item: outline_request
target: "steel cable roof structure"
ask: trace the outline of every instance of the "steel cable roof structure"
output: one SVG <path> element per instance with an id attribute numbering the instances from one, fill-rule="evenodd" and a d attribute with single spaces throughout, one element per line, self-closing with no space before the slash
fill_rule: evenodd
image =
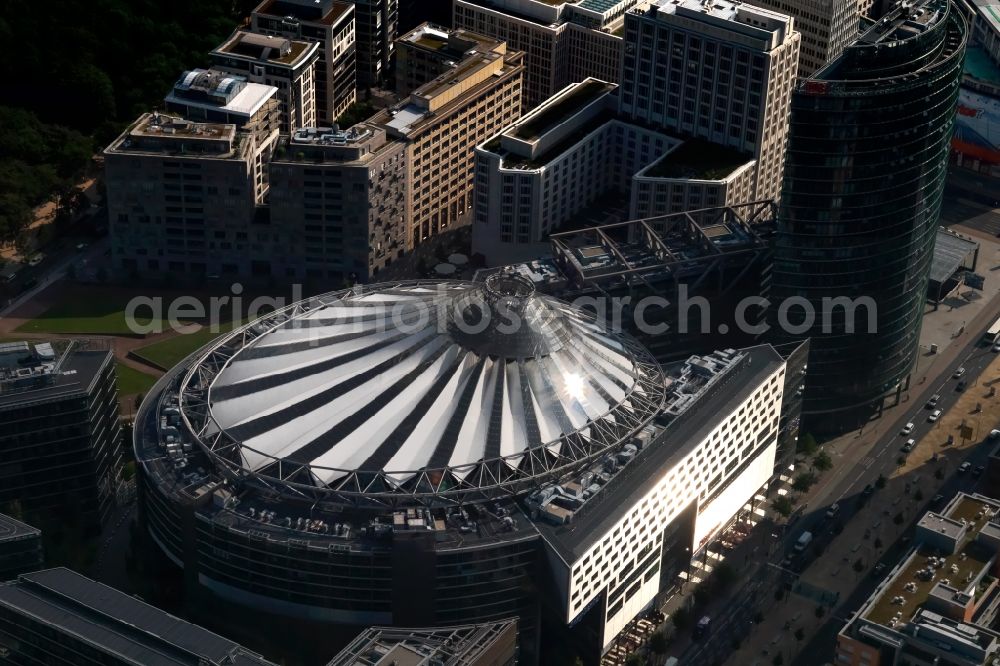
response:
<path id="1" fill-rule="evenodd" d="M 383 284 L 330 293 L 289 306 L 221 338 L 190 365 L 179 386 L 181 422 L 227 477 L 234 481 L 259 483 L 281 494 L 375 506 L 427 505 L 472 502 L 524 492 L 563 476 L 627 442 L 659 413 L 667 395 L 662 371 L 646 350 L 629 337 L 608 333 L 589 315 L 551 297 L 536 294 L 531 281 L 512 274 L 495 274 L 482 283 L 448 281 Z"/>

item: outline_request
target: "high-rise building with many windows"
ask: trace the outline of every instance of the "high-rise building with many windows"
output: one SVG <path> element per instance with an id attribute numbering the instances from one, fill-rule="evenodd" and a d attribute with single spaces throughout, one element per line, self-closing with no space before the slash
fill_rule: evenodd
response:
<path id="1" fill-rule="evenodd" d="M 399 16 L 398 0 L 351 0 L 355 10 L 357 33 L 357 81 L 359 89 L 363 89 L 382 86 L 387 82 L 392 66 L 394 50 L 394 43 L 397 37 Z"/>
<path id="2" fill-rule="evenodd" d="M 620 31 L 624 15 L 638 4 L 640 0 L 572 0 L 556 3 L 540 0 L 455 0 L 453 26 L 505 41 L 509 48 L 525 52 L 524 112 L 531 110 L 570 84 L 592 77 L 609 82 L 617 82 L 621 63 L 622 42 Z"/>
<path id="3" fill-rule="evenodd" d="M 317 120 L 326 125 L 332 125 L 357 99 L 357 48 L 361 48 L 356 27 L 356 8 L 354 4 L 337 0 L 263 0 L 251 14 L 251 28 L 253 32 L 319 43 L 319 56 L 315 66 L 315 103 Z"/>
<path id="4" fill-rule="evenodd" d="M 0 507 L 16 501 L 26 515 L 56 516 L 73 523 L 89 534 L 97 533 L 113 508 L 116 485 L 121 465 L 121 431 L 116 373 L 113 353 L 104 345 L 82 341 L 30 344 L 24 341 L 0 344 Z"/>
<path id="5" fill-rule="evenodd" d="M 318 59 L 318 44 L 271 35 L 263 35 L 242 31 L 238 31 L 210 53 L 214 69 L 231 73 L 252 82 L 276 87 L 279 104 L 279 119 L 281 133 L 288 134 L 296 128 L 316 126 L 315 66 Z"/>
<path id="6" fill-rule="evenodd" d="M 877 22 L 868 22 L 860 36 L 838 59 L 798 85 L 793 99 L 785 184 L 778 220 L 771 299 L 776 340 L 812 338 L 804 407 L 807 428 L 817 431 L 857 427 L 886 396 L 900 391 L 914 366 L 943 191 L 966 41 L 966 20 L 948 0 L 924 0 L 899 4 Z"/>
<path id="7" fill-rule="evenodd" d="M 756 162 L 751 196 L 756 199 L 776 198 L 780 192 L 787 137 L 788 108 L 797 73 L 800 39 L 791 17 L 749 5 L 720 0 L 707 5 L 696 0 L 659 0 L 644 11 L 629 12 L 625 17 L 620 110 L 622 116 L 686 138 L 697 138 L 750 155 Z"/>
<path id="8" fill-rule="evenodd" d="M 859 5 L 857 0 L 750 0 L 749 4 L 773 10 L 792 17 L 795 21 L 795 27 L 801 34 L 801 44 L 799 56 L 798 73 L 800 77 L 809 76 L 837 57 L 845 47 L 856 40 L 859 22 Z"/>

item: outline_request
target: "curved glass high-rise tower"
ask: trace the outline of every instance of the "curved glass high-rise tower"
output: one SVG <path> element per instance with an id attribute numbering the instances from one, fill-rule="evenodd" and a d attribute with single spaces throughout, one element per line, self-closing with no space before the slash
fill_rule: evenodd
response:
<path id="1" fill-rule="evenodd" d="M 947 0 L 925 0 L 896 6 L 878 21 L 864 26 L 857 40 L 836 60 L 799 84 L 793 96 L 783 196 L 779 217 L 771 295 L 774 333 L 778 341 L 812 337 L 804 406 L 806 428 L 816 432 L 836 432 L 859 426 L 886 398 L 905 384 L 914 366 L 943 189 L 966 40 L 965 20 Z M 803 316 L 805 306 L 814 314 L 811 324 Z M 845 297 L 858 307 L 839 305 Z"/>

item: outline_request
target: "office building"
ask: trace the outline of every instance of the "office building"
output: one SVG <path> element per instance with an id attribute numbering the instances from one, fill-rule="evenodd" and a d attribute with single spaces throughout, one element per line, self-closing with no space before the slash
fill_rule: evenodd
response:
<path id="1" fill-rule="evenodd" d="M 316 42 L 319 46 L 314 78 L 316 116 L 319 123 L 330 126 L 357 100 L 356 5 L 336 0 L 263 0 L 251 14 L 251 30 L 255 33 L 285 37 L 297 41 Z"/>
<path id="2" fill-rule="evenodd" d="M 16 501 L 27 515 L 53 515 L 81 526 L 86 533 L 97 533 L 112 509 L 121 460 L 121 429 L 119 421 L 119 404 L 113 353 L 98 343 L 60 341 L 30 345 L 26 342 L 0 344 L 0 507 Z"/>
<path id="3" fill-rule="evenodd" d="M 755 522 L 762 493 L 775 474 L 787 363 L 767 346 L 704 355 L 664 369 L 633 338 L 607 331 L 584 312 L 535 291 L 531 281 L 505 272 L 479 282 L 441 282 L 376 285 L 317 296 L 227 335 L 188 363 L 174 369 L 140 408 L 135 436 L 142 523 L 169 558 L 183 569 L 189 599 L 216 598 L 238 607 L 350 626 L 440 627 L 518 619 L 520 663 L 539 664 L 540 612 L 576 635 L 592 664 L 631 620 L 680 581 L 705 577 L 717 539 L 736 519 Z M 513 329 L 499 312 L 517 314 Z"/>
<path id="4" fill-rule="evenodd" d="M 873 594 L 851 618 L 837 636 L 836 663 L 848 666 L 888 666 L 892 664 L 935 664 L 941 666 L 979 666 L 997 663 L 1000 658 L 1000 633 L 995 629 L 1000 609 L 1000 557 L 1000 524 L 997 520 L 1000 502 L 977 494 L 958 493 L 940 513 L 928 512 L 917 524 L 912 548 L 880 583 Z"/>
<path id="5" fill-rule="evenodd" d="M 278 109 L 280 130 L 284 135 L 300 127 L 311 127 L 317 124 L 316 107 L 315 70 L 319 48 L 318 43 L 293 40 L 282 37 L 237 31 L 228 40 L 211 52 L 212 69 L 228 72 L 252 82 L 277 88 Z"/>
<path id="6" fill-rule="evenodd" d="M 721 0 L 707 5 L 696 0 L 660 0 L 645 10 L 626 13 L 624 25 L 624 48 L 619 111 L 624 118 L 655 127 L 685 138 L 697 138 L 750 156 L 755 161 L 751 199 L 775 199 L 780 194 L 787 137 L 789 104 L 796 77 L 800 40 L 791 17 L 754 6 Z"/>
<path id="7" fill-rule="evenodd" d="M 966 36 L 964 17 L 946 0 L 901 4 L 869 27 L 838 59 L 798 85 L 793 100 L 785 183 L 778 221 L 771 300 L 776 318 L 784 311 L 786 323 L 773 320 L 774 339 L 782 341 L 811 338 L 809 374 L 803 406 L 808 429 L 815 432 L 857 428 L 893 394 L 898 399 L 915 364 L 960 83 Z"/>
<path id="8" fill-rule="evenodd" d="M 632 123 L 616 113 L 619 88 L 613 84 L 590 79 L 572 84 L 494 138 L 476 147 L 475 198 L 472 249 L 493 266 L 529 260 L 548 250 L 548 237 L 596 202 L 609 196 L 619 198 L 630 219 L 659 217 L 669 213 L 720 207 L 752 200 L 756 162 L 747 154 L 698 139 L 686 141 L 643 124 Z"/>
<path id="9" fill-rule="evenodd" d="M 531 110 L 570 84 L 592 77 L 609 82 L 618 82 L 620 73 L 622 48 L 621 30 L 623 18 L 628 11 L 639 4 L 639 0 L 574 0 L 556 4 L 543 0 L 455 0 L 452 26 L 505 41 L 510 49 L 525 52 L 524 112 Z"/>
<path id="10" fill-rule="evenodd" d="M 449 70 L 458 62 L 466 58 L 470 51 L 478 50 L 482 53 L 493 52 L 503 54 L 506 49 L 505 42 L 462 30 L 452 30 L 427 23 L 422 23 L 399 38 L 396 43 L 395 69 L 396 93 L 402 96 L 406 96 Z"/>
<path id="11" fill-rule="evenodd" d="M 40 530 L 4 514 L 0 514 L 0 581 L 12 580 L 21 574 L 42 569 L 44 564 L 44 555 Z"/>
<path id="12" fill-rule="evenodd" d="M 285 275 L 285 269 L 299 265 L 298 257 L 286 246 L 284 233 L 269 226 L 262 207 L 269 188 L 268 162 L 278 139 L 277 106 L 273 88 L 261 86 L 276 120 L 271 131 L 266 133 L 223 121 L 193 122 L 175 115 L 145 114 L 104 150 L 113 268 L 120 276 L 193 283 L 215 276 L 264 282 Z"/>
<path id="13" fill-rule="evenodd" d="M 499 622 L 435 629 L 399 629 L 388 627 L 374 627 L 358 636 L 353 642 L 333 659 L 327 666 L 388 666 L 404 664 L 444 666 L 514 666 L 517 662 L 517 623 L 516 618 Z"/>
<path id="14" fill-rule="evenodd" d="M 860 6 L 858 0 L 750 0 L 750 4 L 787 15 L 794 19 L 796 30 L 801 33 L 801 41 L 798 65 L 798 75 L 803 78 L 811 75 L 836 58 L 843 50 L 857 38 L 860 14 L 866 13 L 865 4 L 872 5 L 871 0 L 861 0 Z"/>
<path id="15" fill-rule="evenodd" d="M 391 74 L 394 50 L 394 43 L 398 34 L 399 8 L 399 0 L 351 0 L 355 10 L 357 38 L 357 85 L 360 90 L 385 86 Z"/>
<path id="16" fill-rule="evenodd" d="M 135 598 L 64 568 L 57 568 L 20 575 L 18 579 L 0 585 L 0 656 L 5 664 L 16 666 L 78 666 L 82 664 L 100 664 L 114 666 L 275 666 L 270 662 L 241 646 L 197 626 L 174 617 Z"/>
<path id="17" fill-rule="evenodd" d="M 390 138 L 405 145 L 407 169 L 407 222 L 409 230 L 406 250 L 410 250 L 440 232 L 469 222 L 473 193 L 474 147 L 518 119 L 522 102 L 523 54 L 509 51 L 502 45 L 484 39 L 464 52 L 464 57 L 398 104 L 382 110 L 365 122 L 382 128 Z"/>
<path id="18" fill-rule="evenodd" d="M 367 282 L 402 256 L 408 245 L 406 193 L 407 165 L 405 144 L 388 138 L 383 128 L 360 123 L 346 131 L 327 129 L 301 129 L 280 143 L 270 167 L 271 179 L 270 213 L 272 226 L 290 236 L 292 254 L 300 258 L 293 278 L 313 284 L 340 284 L 347 280 Z"/>

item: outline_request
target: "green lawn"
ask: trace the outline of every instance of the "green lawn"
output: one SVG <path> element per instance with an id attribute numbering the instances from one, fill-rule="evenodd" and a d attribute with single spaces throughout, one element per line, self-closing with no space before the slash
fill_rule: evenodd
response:
<path id="1" fill-rule="evenodd" d="M 151 362 L 165 370 L 170 369 L 179 363 L 188 356 L 218 337 L 232 330 L 237 324 L 223 324 L 218 332 L 214 333 L 208 328 L 203 328 L 196 332 L 188 334 L 179 334 L 169 339 L 146 346 L 134 351 L 133 354 Z"/>
<path id="2" fill-rule="evenodd" d="M 118 363 L 117 368 L 119 395 L 124 396 L 135 395 L 141 393 L 145 394 L 156 382 L 157 378 L 134 369 L 129 366 Z"/>
<path id="3" fill-rule="evenodd" d="M 125 315 L 127 300 L 112 298 L 77 298 L 69 298 L 55 305 L 33 320 L 25 323 L 15 330 L 26 333 L 127 335 L 142 331 L 132 331 L 128 325 Z M 146 317 L 136 316 L 136 323 L 145 326 L 154 322 L 145 308 Z M 141 316 L 144 310 L 140 309 L 136 314 Z"/>

